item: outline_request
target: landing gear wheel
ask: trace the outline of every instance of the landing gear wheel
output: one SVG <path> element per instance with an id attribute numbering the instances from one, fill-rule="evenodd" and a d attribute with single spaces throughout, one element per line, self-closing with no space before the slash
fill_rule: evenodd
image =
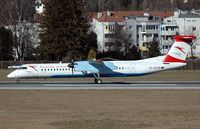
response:
<path id="1" fill-rule="evenodd" d="M 100 79 L 95 79 L 95 83 L 98 84 L 102 84 L 102 80 Z"/>
<path id="2" fill-rule="evenodd" d="M 20 80 L 18 78 L 16 81 L 16 84 L 20 84 Z"/>
<path id="3" fill-rule="evenodd" d="M 102 84 L 102 80 L 100 79 L 98 79 L 97 82 L 98 84 Z"/>
<path id="4" fill-rule="evenodd" d="M 98 72 L 97 74 L 93 74 L 95 78 L 94 82 L 96 83 L 94 84 L 102 84 L 102 80 L 100 78 L 100 74 Z"/>

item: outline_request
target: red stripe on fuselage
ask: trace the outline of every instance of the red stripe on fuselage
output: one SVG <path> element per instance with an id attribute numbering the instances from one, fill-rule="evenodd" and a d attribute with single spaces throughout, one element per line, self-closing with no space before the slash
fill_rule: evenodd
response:
<path id="1" fill-rule="evenodd" d="M 169 55 L 167 55 L 164 60 L 163 62 L 175 62 L 186 63 L 186 61 L 184 60 L 178 59 Z"/>

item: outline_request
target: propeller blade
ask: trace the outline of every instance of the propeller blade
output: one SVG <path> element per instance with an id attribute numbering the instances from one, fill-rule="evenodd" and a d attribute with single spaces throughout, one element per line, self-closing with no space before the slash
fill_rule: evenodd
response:
<path id="1" fill-rule="evenodd" d="M 72 69 L 72 74 L 74 74 L 74 66 L 78 64 L 76 63 L 75 63 L 73 59 L 72 59 L 70 63 L 69 65 L 68 63 L 68 67 Z"/>

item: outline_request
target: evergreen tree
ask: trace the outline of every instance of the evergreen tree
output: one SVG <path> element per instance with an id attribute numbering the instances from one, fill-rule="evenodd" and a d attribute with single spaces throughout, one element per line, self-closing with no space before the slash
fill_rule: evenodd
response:
<path id="1" fill-rule="evenodd" d="M 159 43 L 155 37 L 152 42 L 151 42 L 149 47 L 147 48 L 149 49 L 148 53 L 149 57 L 156 57 L 161 55 L 160 50 Z"/>
<path id="2" fill-rule="evenodd" d="M 41 27 L 42 27 L 43 31 L 41 35 L 41 45 L 40 49 L 42 58 L 48 59 L 51 60 L 60 60 L 64 57 L 66 56 L 70 56 L 70 59 L 83 59 L 87 58 L 87 55 L 89 51 L 87 48 L 88 47 L 87 40 L 89 38 L 88 33 L 89 26 L 86 19 L 82 14 L 82 10 L 84 5 L 82 1 L 76 0 L 51 0 L 46 3 L 45 4 L 46 9 L 45 14 L 43 18 L 44 21 Z"/>
<path id="3" fill-rule="evenodd" d="M 8 30 L 3 27 L 1 28 L 0 29 L 0 60 L 12 60 L 13 58 L 13 53 L 14 55 L 13 50 L 13 41 L 12 32 Z"/>

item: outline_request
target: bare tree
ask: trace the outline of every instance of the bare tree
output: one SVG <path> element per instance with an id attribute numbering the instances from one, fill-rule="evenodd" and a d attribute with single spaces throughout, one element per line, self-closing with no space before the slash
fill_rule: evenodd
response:
<path id="1" fill-rule="evenodd" d="M 200 34 L 200 29 L 195 28 L 197 27 L 189 26 L 187 29 L 185 34 L 188 35 L 193 35 L 197 37 L 197 39 L 191 43 L 190 42 L 191 49 L 190 51 L 191 55 L 192 60 L 194 57 L 194 50 L 193 50 L 196 43 L 197 42 L 198 42 Z"/>
<path id="2" fill-rule="evenodd" d="M 131 37 L 132 35 L 125 31 L 122 25 L 120 25 L 116 24 L 112 34 L 110 34 L 109 41 L 110 45 L 109 43 L 109 47 L 111 51 L 115 51 L 119 53 L 122 53 L 123 57 L 128 58 L 130 57 L 126 57 L 131 53 L 131 50 L 133 46 L 133 41 Z"/>
<path id="3" fill-rule="evenodd" d="M 5 26 L 12 31 L 14 39 L 14 45 L 15 57 L 16 59 L 21 61 L 24 60 L 24 55 L 30 46 L 30 41 L 29 39 L 30 35 L 29 31 L 32 25 L 33 24 L 31 24 L 34 18 L 35 9 L 34 7 L 35 1 L 33 0 L 1 0 L 1 6 L 2 6 L 0 10 L 0 18 L 1 16 L 0 22 Z"/>

